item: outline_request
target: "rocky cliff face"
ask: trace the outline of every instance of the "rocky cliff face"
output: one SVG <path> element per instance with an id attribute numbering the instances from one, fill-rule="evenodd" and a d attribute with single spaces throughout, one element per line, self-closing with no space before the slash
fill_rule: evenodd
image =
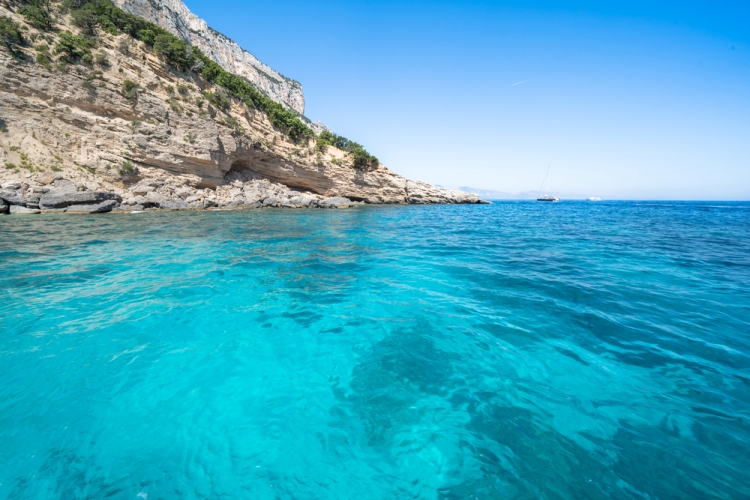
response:
<path id="1" fill-rule="evenodd" d="M 185 41 L 199 48 L 208 56 L 230 72 L 246 78 L 273 99 L 304 115 L 305 102 L 302 86 L 297 82 L 282 75 L 261 62 L 257 58 L 230 39 L 209 27 L 206 22 L 191 12 L 181 0 L 114 0 L 114 3 L 124 10 L 153 22 L 170 31 Z"/>
<path id="2" fill-rule="evenodd" d="M 34 60 L 42 41 L 53 46 L 56 34 L 29 28 L 26 35 L 36 43 L 37 51 L 29 43 L 14 54 L 0 49 L 0 212 L 33 210 L 104 211 L 113 209 L 247 207 L 271 206 L 288 207 L 336 207 L 359 203 L 479 203 L 476 195 L 434 187 L 429 184 L 407 180 L 383 166 L 363 170 L 354 167 L 352 155 L 332 147 L 318 149 L 313 138 L 296 142 L 273 126 L 265 114 L 231 98 L 228 109 L 217 109 L 204 98 L 203 90 L 215 90 L 194 72 L 177 72 L 166 65 L 147 46 L 125 35 L 98 34 L 95 63 L 66 65 L 53 60 L 46 65 Z M 62 18 L 60 29 L 76 30 Z M 23 20 L 12 12 L 8 13 L 19 22 Z"/>

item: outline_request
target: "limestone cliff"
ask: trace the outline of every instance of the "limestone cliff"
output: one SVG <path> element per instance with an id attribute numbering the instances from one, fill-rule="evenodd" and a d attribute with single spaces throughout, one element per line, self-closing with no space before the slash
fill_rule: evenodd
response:
<path id="1" fill-rule="evenodd" d="M 55 31 L 40 31 L 29 25 L 26 31 L 27 42 L 10 51 L 0 49 L 0 185 L 0 213 L 9 206 L 17 212 L 36 209 L 102 211 L 118 208 L 196 208 L 258 206 L 320 207 L 349 205 L 353 202 L 378 203 L 479 203 L 478 196 L 405 179 L 383 166 L 355 168 L 353 155 L 333 147 L 317 147 L 313 137 L 293 139 L 273 125 L 265 113 L 229 96 L 224 107 L 212 105 L 206 98 L 222 92 L 193 71 L 180 72 L 168 66 L 150 47 L 124 34 L 97 33 L 93 56 L 69 65 L 50 49 L 64 35 L 63 30 L 78 31 L 62 13 Z M 15 11 L 5 11 L 17 23 L 25 22 Z"/>
<path id="2" fill-rule="evenodd" d="M 302 86 L 297 82 L 282 75 L 260 61 L 250 53 L 242 48 L 235 42 L 218 32 L 210 28 L 204 20 L 193 14 L 181 0 L 113 0 L 120 8 L 153 22 L 170 31 L 185 41 L 199 48 L 212 59 L 217 62 L 228 71 L 246 78 L 273 99 L 304 115 L 305 102 Z"/>

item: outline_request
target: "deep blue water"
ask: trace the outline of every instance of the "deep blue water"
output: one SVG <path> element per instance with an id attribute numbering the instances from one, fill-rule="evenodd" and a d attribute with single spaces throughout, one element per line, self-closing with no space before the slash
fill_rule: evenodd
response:
<path id="1" fill-rule="evenodd" d="M 490 206 L 368 207 L 344 210 L 147 213 L 97 216 L 13 216 L 0 218 L 0 498 L 162 498 L 521 499 L 646 498 L 750 498 L 750 203 L 563 203 L 500 202 Z"/>

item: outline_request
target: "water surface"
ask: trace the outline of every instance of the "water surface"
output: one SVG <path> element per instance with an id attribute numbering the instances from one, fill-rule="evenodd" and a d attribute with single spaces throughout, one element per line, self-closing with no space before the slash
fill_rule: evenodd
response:
<path id="1" fill-rule="evenodd" d="M 339 498 L 343 499 L 584 498 L 750 498 L 750 203 L 561 203 L 501 202 L 488 206 L 364 207 L 348 210 L 266 210 L 202 213 L 181 212 L 86 216 L 14 216 L 0 218 L 0 498 Z"/>

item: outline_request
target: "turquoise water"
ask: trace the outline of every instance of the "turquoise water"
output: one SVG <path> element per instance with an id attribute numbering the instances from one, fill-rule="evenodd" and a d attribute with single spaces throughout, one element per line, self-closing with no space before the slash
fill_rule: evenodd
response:
<path id="1" fill-rule="evenodd" d="M 489 206 L 371 207 L 343 210 L 146 213 L 100 216 L 15 216 L 0 218 L 0 498 L 224 498 L 458 499 L 467 498 L 750 498 L 750 203 L 559 203 L 500 202 Z"/>

